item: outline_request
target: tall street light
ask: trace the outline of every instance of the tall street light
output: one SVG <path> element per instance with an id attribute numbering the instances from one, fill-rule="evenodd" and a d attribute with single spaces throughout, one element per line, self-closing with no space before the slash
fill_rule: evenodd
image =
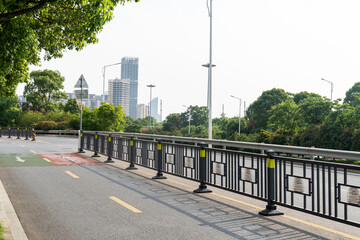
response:
<path id="1" fill-rule="evenodd" d="M 117 63 L 111 64 L 103 66 L 102 72 L 103 74 L 103 92 L 102 101 L 105 101 L 105 76 L 106 68 L 112 66 L 121 64 L 121 62 L 119 62 Z"/>
<path id="2" fill-rule="evenodd" d="M 191 124 L 190 126 L 191 122 L 191 108 L 189 108 L 188 123 L 189 121 L 188 130 L 188 134 L 190 137 L 190 128 Z M 188 107 L 184 105 L 183 105 L 186 109 Z"/>
<path id="3" fill-rule="evenodd" d="M 237 96 L 230 95 L 230 97 L 234 98 L 239 100 L 239 126 L 238 131 L 240 136 L 241 128 L 241 102 L 242 102 L 241 98 L 235 97 Z"/>
<path id="4" fill-rule="evenodd" d="M 152 93 L 152 88 L 157 86 L 154 85 L 152 84 L 146 86 L 150 88 L 150 95 L 149 110 L 149 126 L 151 129 L 151 107 Z"/>
<path id="5" fill-rule="evenodd" d="M 209 63 L 207 64 L 201 65 L 208 68 L 208 93 L 207 98 L 208 116 L 208 120 L 209 124 L 208 129 L 208 138 L 211 139 L 212 139 L 212 67 L 214 67 L 216 66 L 212 64 L 212 0 L 208 0 L 207 0 L 207 4 L 208 12 L 210 20 L 210 38 L 209 57 Z M 209 6 L 209 1 L 210 1 L 210 5 Z"/>
<path id="6" fill-rule="evenodd" d="M 327 82 L 331 85 L 331 100 L 332 102 L 333 90 L 334 86 L 333 82 L 330 81 L 323 78 L 320 79 Z"/>

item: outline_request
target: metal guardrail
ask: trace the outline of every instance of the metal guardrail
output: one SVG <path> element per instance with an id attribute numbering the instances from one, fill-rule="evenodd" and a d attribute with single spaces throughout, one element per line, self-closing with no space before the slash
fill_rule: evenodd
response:
<path id="1" fill-rule="evenodd" d="M 282 214 L 276 210 L 275 204 L 281 205 L 312 214 L 360 227 L 360 166 L 345 164 L 340 164 L 309 160 L 290 158 L 214 148 L 205 148 L 205 144 L 192 140 L 200 146 L 166 142 L 172 138 L 168 137 L 161 139 L 151 136 L 145 136 L 149 139 L 144 139 L 143 135 L 135 137 L 128 134 L 85 132 L 80 137 L 80 150 L 85 149 L 95 152 L 94 157 L 99 153 L 109 156 L 107 162 L 113 162 L 112 157 L 130 162 L 129 169 L 136 169 L 135 164 L 158 170 L 155 178 L 164 178 L 163 172 L 198 181 L 200 182 L 200 186 L 195 192 L 208 192 L 206 185 L 210 185 L 222 188 L 268 202 L 265 210 L 260 214 L 269 215 Z M 183 138 L 175 138 L 181 142 L 185 142 Z"/>
<path id="2" fill-rule="evenodd" d="M 48 131 L 42 130 L 36 130 L 34 131 L 38 134 L 47 134 L 64 135 L 78 135 L 79 131 L 77 130 L 46 130 Z"/>
<path id="3" fill-rule="evenodd" d="M 352 151 L 339 150 L 310 147 L 289 146 L 283 145 L 269 144 L 261 143 L 245 142 L 222 140 L 213 140 L 198 138 L 180 137 L 176 136 L 158 135 L 150 134 L 128 133 L 100 132 L 98 133 L 107 135 L 111 133 L 113 136 L 126 137 L 133 137 L 136 139 L 146 139 L 155 141 L 158 139 L 162 139 L 174 143 L 183 143 L 196 145 L 200 142 L 203 142 L 209 146 L 210 145 L 217 146 L 225 148 L 233 147 L 241 149 L 250 150 L 257 150 L 263 153 L 267 150 L 273 150 L 278 153 L 295 154 L 305 156 L 309 156 L 313 160 L 315 156 L 322 157 L 336 158 L 350 160 L 360 160 L 360 152 Z M 45 134 L 68 135 L 78 135 L 79 130 L 50 130 L 46 131 L 40 130 L 35 130 L 35 134 Z M 85 132 L 94 134 L 96 131 L 87 131 Z M 12 127 L 11 130 L 13 133 L 17 128 Z M 3 127 L 2 130 L 4 132 L 9 128 Z M 19 129 L 25 129 L 24 127 Z"/>
<path id="4" fill-rule="evenodd" d="M 13 136 L 18 138 L 16 139 L 20 139 L 21 137 L 25 137 L 25 140 L 29 140 L 30 138 L 34 141 L 36 141 L 36 137 L 35 132 L 33 128 L 23 127 L 1 127 L 0 125 L 0 137 L 5 136 L 3 137 L 8 136 L 6 137 L 10 138 Z"/>
<path id="5" fill-rule="evenodd" d="M 159 135 L 150 134 L 128 133 L 102 132 L 98 133 L 107 135 L 111 133 L 113 136 L 126 137 L 133 137 L 136 139 L 146 139 L 155 141 L 158 139 L 162 139 L 174 143 L 185 143 L 197 145 L 199 142 L 203 142 L 208 145 L 223 147 L 224 148 L 229 147 L 240 148 L 238 149 L 257 150 L 263 153 L 267 150 L 273 150 L 277 153 L 283 153 L 303 155 L 308 155 L 312 160 L 316 156 L 323 157 L 336 158 L 350 160 L 360 160 L 360 152 L 352 151 L 341 150 L 327 149 L 311 147 L 305 147 L 293 146 L 270 144 L 261 143 L 245 142 L 236 141 L 220 140 L 212 140 L 200 138 L 194 138 L 173 136 Z M 86 131 L 86 132 L 94 134 L 94 131 Z"/>

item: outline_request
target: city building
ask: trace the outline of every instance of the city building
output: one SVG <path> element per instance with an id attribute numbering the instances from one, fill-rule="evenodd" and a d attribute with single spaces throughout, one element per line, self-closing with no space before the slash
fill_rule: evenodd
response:
<path id="1" fill-rule="evenodd" d="M 156 120 L 156 122 L 161 122 L 160 115 L 158 110 L 159 105 L 159 101 L 158 97 L 154 98 L 153 98 L 151 102 L 151 116 L 155 118 Z"/>
<path id="2" fill-rule="evenodd" d="M 136 119 L 144 118 L 148 116 L 149 116 L 149 106 L 145 104 L 138 104 L 136 108 Z"/>
<path id="3" fill-rule="evenodd" d="M 109 80 L 109 86 L 108 84 L 109 90 L 109 102 L 115 106 L 117 106 L 121 105 L 126 116 L 129 116 L 130 96 L 130 88 L 131 84 L 130 83 L 130 79 L 121 79 L 115 78 L 117 79 Z"/>
<path id="4" fill-rule="evenodd" d="M 137 58 L 127 57 L 123 57 L 121 60 L 121 79 L 129 79 L 130 81 L 130 90 L 129 113 L 128 115 L 134 119 L 136 119 L 136 110 L 138 102 L 138 69 L 139 59 Z"/>

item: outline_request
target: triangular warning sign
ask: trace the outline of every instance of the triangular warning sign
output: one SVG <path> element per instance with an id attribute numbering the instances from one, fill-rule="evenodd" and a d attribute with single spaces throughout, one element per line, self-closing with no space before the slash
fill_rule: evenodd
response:
<path id="1" fill-rule="evenodd" d="M 83 75 L 81 73 L 81 75 L 74 87 L 75 88 L 81 88 L 81 86 L 82 84 L 82 88 L 88 88 L 88 85 Z"/>

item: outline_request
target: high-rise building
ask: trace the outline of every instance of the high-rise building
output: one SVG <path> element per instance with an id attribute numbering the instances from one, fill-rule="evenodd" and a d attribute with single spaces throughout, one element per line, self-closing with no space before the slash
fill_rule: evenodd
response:
<path id="1" fill-rule="evenodd" d="M 136 108 L 136 119 L 144 118 L 148 116 L 149 114 L 149 106 L 144 104 L 138 104 Z"/>
<path id="2" fill-rule="evenodd" d="M 139 59 L 137 58 L 127 57 L 123 57 L 121 60 L 121 79 L 129 79 L 130 81 L 130 93 L 129 112 L 129 116 L 133 118 L 134 119 L 136 119 L 136 108 L 138 101 L 138 69 Z"/>
<path id="3" fill-rule="evenodd" d="M 153 98 L 151 102 L 151 116 L 155 118 L 156 120 L 156 122 L 161 122 L 159 113 L 158 108 L 159 104 L 159 100 L 157 96 L 156 98 Z"/>
<path id="4" fill-rule="evenodd" d="M 109 102 L 115 106 L 117 106 L 121 105 L 126 116 L 129 116 L 129 111 L 130 97 L 129 99 L 130 93 L 130 80 L 128 79 L 119 79 L 115 78 L 117 79 L 109 80 Z"/>

